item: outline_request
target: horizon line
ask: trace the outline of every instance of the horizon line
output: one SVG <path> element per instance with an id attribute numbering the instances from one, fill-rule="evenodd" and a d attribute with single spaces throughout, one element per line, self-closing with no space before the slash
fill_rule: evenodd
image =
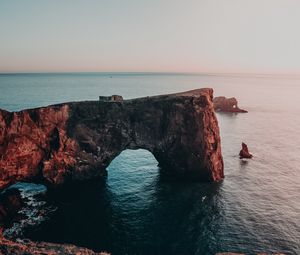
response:
<path id="1" fill-rule="evenodd" d="M 135 71 L 12 71 L 6 72 L 8 71 L 1 72 L 0 70 L 0 75 L 11 75 L 34 74 L 98 74 L 133 74 L 150 75 L 150 74 L 173 75 L 195 75 L 218 76 L 254 76 L 267 77 L 271 76 L 282 77 L 299 77 L 300 79 L 300 74 L 298 73 L 265 73 L 243 72 L 180 72 L 172 71 L 168 72 L 166 71 Z"/>

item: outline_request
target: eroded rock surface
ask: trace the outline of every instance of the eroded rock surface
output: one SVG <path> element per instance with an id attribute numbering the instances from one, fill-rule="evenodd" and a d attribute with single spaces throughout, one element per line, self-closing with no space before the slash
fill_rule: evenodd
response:
<path id="1" fill-rule="evenodd" d="M 120 101 L 90 101 L 66 103 L 16 112 L 10 112 L 0 109 L 0 189 L 18 181 L 32 181 L 55 186 L 70 181 L 77 181 L 96 178 L 106 174 L 106 168 L 114 158 L 126 149 L 136 149 L 141 148 L 149 150 L 158 161 L 164 172 L 185 177 L 206 181 L 220 181 L 224 176 L 218 123 L 213 108 L 213 89 L 199 89 L 182 93 L 149 97 Z"/>
<path id="2" fill-rule="evenodd" d="M 214 107 L 217 112 L 223 112 L 242 113 L 247 113 L 247 111 L 239 108 L 238 105 L 237 99 L 233 97 L 234 98 L 228 98 L 221 96 L 220 97 L 216 97 L 213 99 Z"/>

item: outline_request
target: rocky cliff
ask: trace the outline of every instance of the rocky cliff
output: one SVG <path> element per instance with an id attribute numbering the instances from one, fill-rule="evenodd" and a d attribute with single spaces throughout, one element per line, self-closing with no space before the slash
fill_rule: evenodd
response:
<path id="1" fill-rule="evenodd" d="M 57 185 L 70 181 L 77 181 L 94 178 L 105 175 L 106 169 L 110 162 L 124 150 L 141 148 L 149 150 L 157 160 L 163 172 L 168 174 L 206 181 L 218 181 L 224 177 L 218 124 L 213 107 L 213 89 L 199 89 L 188 92 L 127 100 L 113 101 L 90 101 L 66 103 L 16 112 L 10 112 L 0 109 L 0 189 L 18 181 L 31 181 L 53 185 Z"/>

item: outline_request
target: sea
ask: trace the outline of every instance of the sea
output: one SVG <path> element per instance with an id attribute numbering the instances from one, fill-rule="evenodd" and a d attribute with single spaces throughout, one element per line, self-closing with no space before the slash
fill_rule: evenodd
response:
<path id="1" fill-rule="evenodd" d="M 13 111 L 70 101 L 97 100 L 100 95 L 120 94 L 126 99 L 177 92 L 206 87 L 214 88 L 214 96 L 236 97 L 240 107 L 249 111 L 243 114 L 217 113 L 221 136 L 222 153 L 225 165 L 225 179 L 217 183 L 209 183 L 170 181 L 161 178 L 157 162 L 151 153 L 142 148 L 137 150 L 125 150 L 110 163 L 106 180 L 92 182 L 81 186 L 77 189 L 64 192 L 52 201 L 58 209 L 56 216 L 49 220 L 50 224 L 46 224 L 28 236 L 33 239 L 64 243 L 71 243 L 98 251 L 107 251 L 115 255 L 193 254 L 202 255 L 212 255 L 218 252 L 236 252 L 250 254 L 279 252 L 292 255 L 300 255 L 300 77 L 290 76 L 219 74 L 150 73 L 21 73 L 19 74 L 0 74 L 0 108 Z M 238 156 L 242 141 L 246 143 L 254 157 L 250 160 L 240 160 Z"/>

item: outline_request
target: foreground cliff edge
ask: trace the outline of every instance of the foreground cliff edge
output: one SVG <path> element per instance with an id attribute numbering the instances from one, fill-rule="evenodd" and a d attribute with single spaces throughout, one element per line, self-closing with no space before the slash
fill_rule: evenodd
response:
<path id="1" fill-rule="evenodd" d="M 101 255 L 110 255 L 109 253 L 103 252 L 95 252 L 89 249 L 84 248 L 69 244 L 59 244 L 44 242 L 33 242 L 29 240 L 22 240 L 14 241 L 3 238 L 0 241 L 0 255 L 36 255 L 40 254 L 47 255 Z"/>
<path id="2" fill-rule="evenodd" d="M 66 103 L 16 112 L 10 112 L 0 109 L 0 189 L 19 181 L 30 181 L 40 183 L 45 183 L 50 186 L 60 185 L 68 181 L 70 182 L 90 179 L 105 175 L 106 169 L 112 160 L 124 150 L 142 148 L 150 151 L 157 160 L 163 172 L 203 181 L 218 181 L 224 178 L 219 129 L 213 106 L 213 89 L 206 88 L 181 93 L 149 97 L 120 101 L 87 101 Z"/>

